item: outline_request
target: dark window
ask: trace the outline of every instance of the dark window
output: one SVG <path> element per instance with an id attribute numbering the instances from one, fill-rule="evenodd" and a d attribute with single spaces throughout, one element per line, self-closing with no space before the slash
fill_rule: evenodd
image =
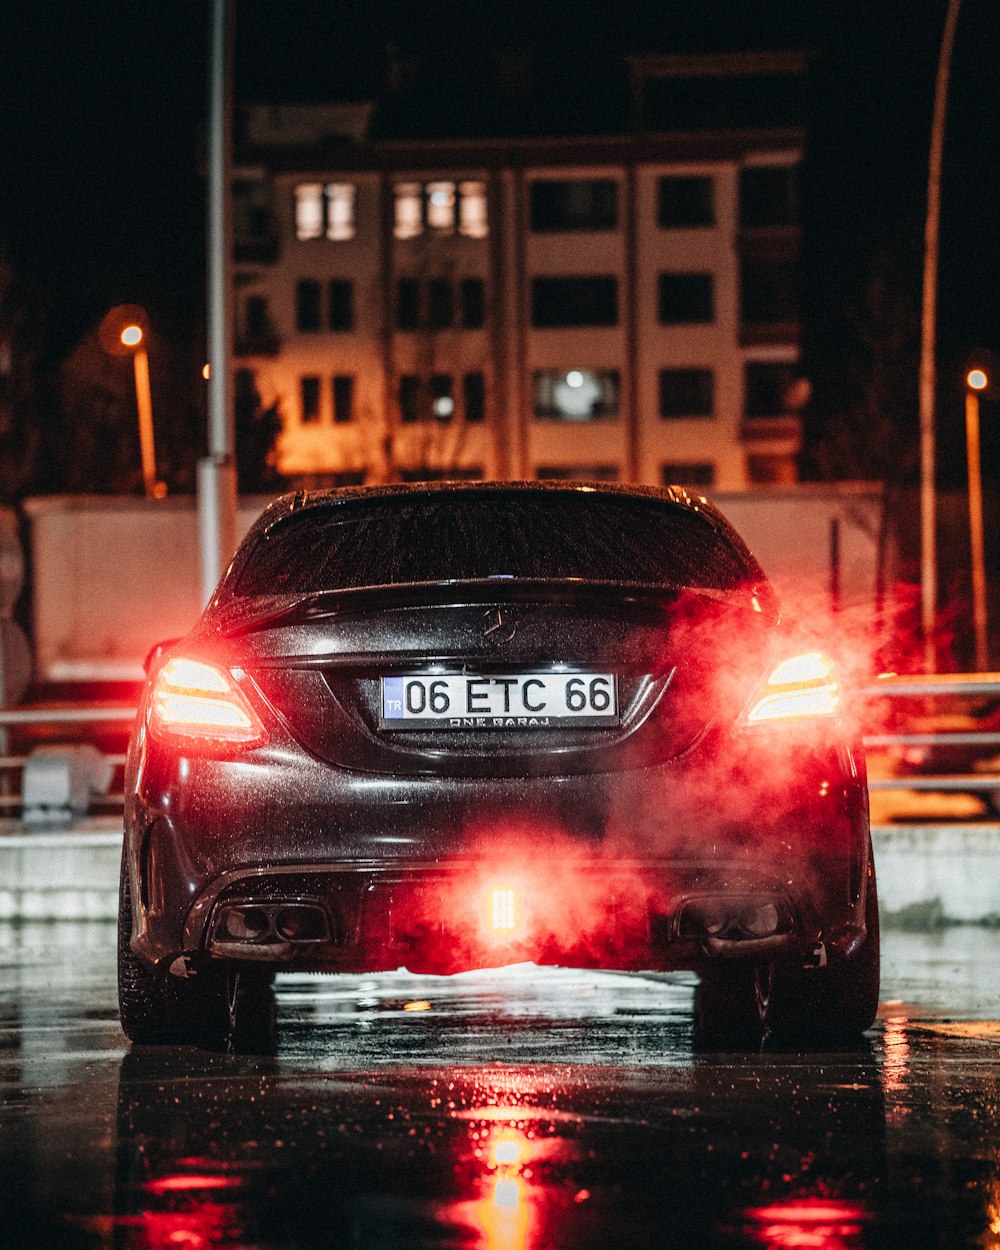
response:
<path id="1" fill-rule="evenodd" d="M 795 226 L 799 223 L 798 183 L 798 168 L 794 166 L 781 167 L 751 167 L 741 170 L 739 182 L 739 201 L 740 225 L 747 228 Z"/>
<path id="2" fill-rule="evenodd" d="M 321 329 L 321 287 L 319 282 L 312 280 L 300 280 L 296 287 L 296 325 L 298 330 L 304 332 L 317 331 Z"/>
<path id="3" fill-rule="evenodd" d="M 748 417 L 766 417 L 780 415 L 788 410 L 788 396 L 797 377 L 797 368 L 793 363 L 777 362 L 752 362 L 745 366 L 745 412 Z"/>
<path id="4" fill-rule="evenodd" d="M 415 375 L 402 375 L 399 380 L 399 392 L 400 414 L 402 422 L 414 422 L 421 419 L 421 394 L 422 390 L 419 377 Z"/>
<path id="5" fill-rule="evenodd" d="M 778 324 L 796 322 L 798 317 L 798 265 L 795 259 L 749 258 L 741 262 L 741 320 L 744 325 Z"/>
<path id="6" fill-rule="evenodd" d="M 329 329 L 333 331 L 348 331 L 353 329 L 354 324 L 353 301 L 353 283 L 346 279 L 334 279 L 329 282 L 328 290 L 329 298 L 328 323 Z"/>
<path id="7" fill-rule="evenodd" d="M 268 302 L 266 296 L 260 295 L 251 295 L 246 298 L 244 309 L 245 313 L 244 324 L 245 337 L 252 339 L 259 339 L 268 335 L 271 329 L 268 308 Z"/>
<path id="8" fill-rule="evenodd" d="M 453 289 L 449 280 L 442 278 L 430 279 L 428 291 L 428 324 L 431 329 L 443 329 L 451 326 L 454 319 L 454 302 Z"/>
<path id="9" fill-rule="evenodd" d="M 581 327 L 586 326 L 614 326 L 618 322 L 617 299 L 617 283 L 615 277 L 595 277 L 535 278 L 532 284 L 532 324 L 539 328 Z"/>
<path id="10" fill-rule="evenodd" d="M 463 328 L 473 329 L 482 327 L 485 321 L 485 288 L 483 280 L 479 278 L 466 278 L 461 281 L 460 288 L 461 312 L 461 323 Z"/>
<path id="11" fill-rule="evenodd" d="M 353 417 L 354 376 L 350 375 L 334 375 L 333 380 L 333 418 L 335 423 L 342 424 L 349 423 Z"/>
<path id="12" fill-rule="evenodd" d="M 662 481 L 664 485 L 677 485 L 689 487 L 710 487 L 714 485 L 715 477 L 715 468 L 711 462 L 672 462 L 661 465 Z"/>
<path id="13" fill-rule="evenodd" d="M 709 176 L 663 176 L 658 181 L 658 226 L 666 228 L 704 227 L 714 225 L 714 179 Z"/>
<path id="14" fill-rule="evenodd" d="M 303 422 L 318 422 L 320 410 L 320 378 L 316 376 L 301 376 L 300 382 L 301 418 Z"/>
<path id="15" fill-rule="evenodd" d="M 750 482 L 756 485 L 789 485 L 797 482 L 796 466 L 793 458 L 786 455 L 763 453 L 758 453 L 747 456 L 747 469 Z"/>
<path id="16" fill-rule="evenodd" d="M 536 478 L 560 481 L 591 481 L 616 482 L 620 479 L 617 465 L 607 464 L 584 464 L 568 466 L 540 466 L 536 473 Z"/>
<path id="17" fill-rule="evenodd" d="M 766 582 L 758 564 L 732 532 L 687 509 L 664 502 L 596 494 L 577 495 L 553 489 L 527 493 L 486 487 L 457 495 L 381 497 L 370 501 L 347 501 L 303 508 L 271 526 L 266 541 L 258 541 L 242 571 L 237 588 L 238 595 L 294 595 L 352 587 L 512 576 L 527 579 L 576 578 L 589 581 L 618 581 L 734 591 Z"/>
<path id="18" fill-rule="evenodd" d="M 659 320 L 661 324 L 710 323 L 714 320 L 714 303 L 713 276 L 709 273 L 665 273 L 659 275 Z"/>
<path id="19" fill-rule="evenodd" d="M 438 374 L 433 374 L 430 379 L 431 413 L 436 420 L 443 422 L 450 421 L 454 415 L 455 405 L 452 375 Z"/>
<path id="20" fill-rule="evenodd" d="M 463 388 L 464 420 L 469 423 L 482 423 L 485 419 L 485 381 L 483 372 L 470 372 L 463 375 Z"/>
<path id="21" fill-rule="evenodd" d="M 420 317 L 420 285 L 417 279 L 411 278 L 399 278 L 397 285 L 396 316 L 397 328 L 401 330 L 415 330 L 419 327 Z"/>
<path id="22" fill-rule="evenodd" d="M 659 375 L 660 415 L 665 418 L 702 417 L 714 415 L 714 372 L 709 368 L 671 368 L 661 370 Z"/>
<path id="23" fill-rule="evenodd" d="M 609 230 L 617 227 L 617 183 L 611 179 L 543 180 L 532 182 L 530 189 L 530 210 L 532 231 L 540 232 L 587 230 Z"/>
<path id="24" fill-rule="evenodd" d="M 598 371 L 573 369 L 553 371 L 537 371 L 534 376 L 535 404 L 535 417 L 539 419 L 574 422 L 617 418 L 619 409 L 619 374 L 616 370 Z"/>

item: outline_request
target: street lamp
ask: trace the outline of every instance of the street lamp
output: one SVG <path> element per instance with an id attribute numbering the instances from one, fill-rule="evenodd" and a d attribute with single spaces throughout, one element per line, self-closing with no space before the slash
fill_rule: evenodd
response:
<path id="1" fill-rule="evenodd" d="M 121 305 L 113 308 L 104 316 L 99 331 L 99 339 L 105 351 L 114 356 L 131 355 L 133 362 L 139 429 L 141 461 L 145 494 L 151 498 L 163 498 L 166 494 L 166 484 L 157 480 L 148 355 L 145 347 L 146 333 L 146 313 L 137 305 Z"/>
<path id="2" fill-rule="evenodd" d="M 981 369 L 975 368 L 967 373 L 965 405 L 967 450 L 969 517 L 974 630 L 975 634 L 975 661 L 977 672 L 988 672 L 988 649 L 986 584 L 984 550 L 979 408 L 979 394 L 988 384 L 987 374 Z"/>
<path id="3" fill-rule="evenodd" d="M 161 498 L 166 494 L 165 484 L 157 481 L 148 355 L 144 345 L 144 333 L 142 327 L 135 323 L 130 323 L 123 328 L 120 334 L 120 341 L 131 353 L 133 361 L 139 428 L 141 460 L 146 497 Z"/>

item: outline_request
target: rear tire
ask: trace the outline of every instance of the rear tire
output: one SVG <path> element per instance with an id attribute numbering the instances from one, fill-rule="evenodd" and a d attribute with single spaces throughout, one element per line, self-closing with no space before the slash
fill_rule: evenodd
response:
<path id="1" fill-rule="evenodd" d="M 274 1040 L 274 1002 L 270 970 L 242 976 L 235 970 L 207 968 L 188 978 L 175 977 L 165 970 L 152 968 L 134 954 L 130 945 L 132 930 L 132 900 L 126 860 L 123 852 L 120 880 L 118 931 L 118 979 L 119 1011 L 123 1031 L 131 1041 L 141 1044 L 202 1044 L 214 1047 L 229 1044 L 235 1049 L 263 1049 Z"/>
<path id="2" fill-rule="evenodd" d="M 866 936 L 860 949 L 850 958 L 834 958 L 823 968 L 808 969 L 738 963 L 714 965 L 703 973 L 695 998 L 695 1045 L 703 1049 L 755 1049 L 768 1039 L 779 1046 L 788 1045 L 817 1049 L 824 1046 L 856 1042 L 875 1020 L 878 1004 L 880 973 L 880 945 L 877 889 L 873 863 L 870 854 L 865 907 Z"/>

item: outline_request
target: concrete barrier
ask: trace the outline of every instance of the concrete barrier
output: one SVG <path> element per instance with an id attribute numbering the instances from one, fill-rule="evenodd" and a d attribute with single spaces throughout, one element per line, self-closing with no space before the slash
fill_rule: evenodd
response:
<path id="1" fill-rule="evenodd" d="M 921 928 L 955 924 L 1000 925 L 1000 822 L 948 825 L 876 826 L 873 832 L 883 924 Z M 0 920 L 111 920 L 117 915 L 117 893 L 122 833 L 119 817 L 83 819 L 71 829 L 20 831 L 13 821 L 0 828 Z"/>

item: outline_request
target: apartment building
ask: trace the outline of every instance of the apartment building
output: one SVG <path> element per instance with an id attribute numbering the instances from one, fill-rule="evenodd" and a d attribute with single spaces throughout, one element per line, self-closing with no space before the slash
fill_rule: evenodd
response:
<path id="1" fill-rule="evenodd" d="M 631 63 L 632 127 L 621 135 L 397 139 L 373 129 L 376 105 L 254 106 L 247 111 L 234 179 L 234 309 L 237 388 L 281 409 L 278 468 L 294 482 L 309 485 L 437 478 L 581 478 L 733 489 L 795 480 L 806 386 L 798 371 L 799 172 L 803 154 L 804 56 L 772 54 L 638 58 Z"/>

